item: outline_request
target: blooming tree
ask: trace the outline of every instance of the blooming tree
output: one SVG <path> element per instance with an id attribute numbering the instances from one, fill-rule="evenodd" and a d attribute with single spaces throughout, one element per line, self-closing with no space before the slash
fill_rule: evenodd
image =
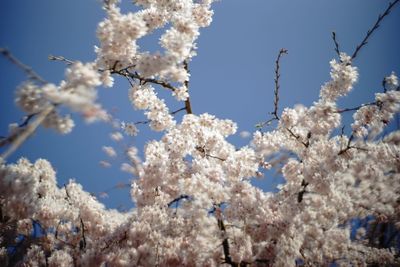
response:
<path id="1" fill-rule="evenodd" d="M 17 89 L 16 103 L 28 114 L 24 124 L 10 126 L 9 136 L 0 140 L 0 146 L 8 146 L 1 156 L 0 177 L 0 261 L 3 265 L 36 266 L 291 266 L 299 265 L 320 266 L 332 263 L 342 266 L 355 266 L 400 264 L 398 246 L 400 222 L 400 131 L 383 134 L 384 129 L 400 109 L 400 95 L 398 79 L 394 72 L 384 79 L 384 92 L 376 93 L 374 101 L 355 108 L 339 109 L 336 101 L 350 92 L 358 77 L 358 69 L 352 62 L 382 20 L 400 0 L 392 2 L 351 56 L 341 52 L 333 34 L 338 58 L 331 61 L 331 79 L 321 86 L 319 99 L 309 107 L 300 105 L 278 112 L 280 60 L 287 51 L 282 48 L 276 61 L 275 100 L 271 119 L 260 124 L 249 145 L 238 149 L 225 139 L 238 130 L 234 121 L 218 118 L 210 114 L 194 114 L 191 109 L 189 89 L 189 63 L 196 54 L 195 44 L 200 28 L 209 26 L 212 19 L 211 0 L 134 0 L 141 8 L 138 12 L 122 13 L 116 0 L 107 0 L 103 6 L 108 16 L 98 25 L 97 33 L 100 43 L 95 61 L 86 63 L 53 57 L 68 64 L 64 80 L 57 84 L 48 83 L 30 69 L 23 65 L 6 50 L 1 50 L 2 54 L 25 70 L 31 79 Z M 74 122 L 70 115 L 60 115 L 60 106 L 81 114 L 89 122 L 100 120 L 111 124 L 115 120 L 97 101 L 97 86 L 112 87 L 115 75 L 125 77 L 130 86 L 129 98 L 134 108 L 143 111 L 152 130 L 162 132 L 162 139 L 149 141 L 144 150 L 144 160 L 139 159 L 137 147 L 131 147 L 126 151 L 130 162 L 123 167 L 135 176 L 131 186 L 131 195 L 136 208 L 124 213 L 107 209 L 73 179 L 63 187 L 58 186 L 53 168 L 47 160 L 39 159 L 34 163 L 22 158 L 12 165 L 6 159 L 41 125 L 65 134 L 73 130 Z M 286 182 L 276 194 L 264 192 L 250 183 L 252 178 L 259 176 L 262 170 L 279 167 Z M 152 53 L 140 49 L 136 41 L 158 29 L 166 29 L 159 40 L 164 53 Z M 167 89 L 185 108 L 172 112 L 157 94 L 158 89 Z M 342 113 L 354 112 L 350 136 L 340 132 Z M 124 123 L 121 128 L 127 135 L 137 135 L 136 124 Z M 358 226 L 356 235 L 352 237 L 352 221 L 357 218 L 367 222 Z M 276 129 L 265 132 L 262 127 L 276 121 Z M 111 147 L 102 147 L 111 158 L 117 152 Z M 174 116 L 179 111 L 187 112 L 180 122 Z M 123 135 L 119 131 L 111 136 L 119 142 Z"/>

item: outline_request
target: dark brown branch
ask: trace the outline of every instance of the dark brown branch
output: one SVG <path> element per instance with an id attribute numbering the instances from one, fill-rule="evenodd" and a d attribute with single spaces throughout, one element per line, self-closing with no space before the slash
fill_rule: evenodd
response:
<path id="1" fill-rule="evenodd" d="M 272 118 L 264 122 L 260 123 L 256 125 L 257 128 L 261 128 L 265 126 L 265 125 L 269 125 L 272 121 L 280 119 L 278 115 L 279 95 L 280 83 L 279 85 L 280 73 L 280 60 L 283 55 L 288 54 L 288 50 L 283 48 L 279 51 L 279 53 L 275 62 L 275 76 L 274 81 L 275 85 L 274 92 L 274 109 L 273 111 L 269 113 L 273 116 Z"/>
<path id="2" fill-rule="evenodd" d="M 185 101 L 185 107 L 187 114 L 191 114 L 193 113 L 192 110 L 191 106 L 190 97 L 188 97 Z M 184 68 L 187 72 L 188 74 L 190 73 L 188 65 L 188 61 L 186 59 L 184 62 Z M 184 83 L 185 86 L 188 91 L 189 89 L 189 77 Z"/>
<path id="3" fill-rule="evenodd" d="M 180 112 L 181 111 L 186 110 L 186 107 L 182 107 L 184 108 L 181 108 L 172 112 L 168 113 L 171 115 L 174 115 Z M 138 121 L 134 123 L 135 125 L 142 124 L 147 124 L 151 122 L 151 120 L 147 120 L 143 121 Z"/>
<path id="4" fill-rule="evenodd" d="M 174 92 L 178 89 L 175 87 L 170 83 L 166 81 L 160 80 L 153 78 L 147 78 L 143 77 L 136 72 L 130 72 L 129 69 L 135 66 L 129 66 L 120 70 L 116 70 L 114 65 L 114 67 L 110 69 L 111 74 L 118 74 L 128 78 L 128 77 L 134 80 L 135 79 L 139 80 L 140 84 L 152 83 L 153 84 L 159 85 Z M 189 96 L 185 101 L 185 109 L 187 114 L 192 114 L 192 111 L 191 104 Z M 188 61 L 187 63 L 186 59 L 183 64 L 186 71 L 189 73 Z M 189 91 L 189 80 L 184 81 L 184 85 Z M 132 87 L 133 85 L 129 79 L 128 80 L 130 83 Z M 145 122 L 141 122 L 139 123 L 143 123 Z"/>
<path id="5" fill-rule="evenodd" d="M 189 200 L 192 198 L 192 197 L 188 195 L 180 195 L 180 196 L 169 202 L 167 205 L 169 208 L 174 204 L 178 205 L 179 201 L 184 200 L 182 199 Z"/>
<path id="6" fill-rule="evenodd" d="M 81 217 L 79 216 L 80 221 L 80 225 L 81 239 L 79 243 L 79 248 L 80 250 L 84 250 L 86 248 L 87 242 L 86 244 L 85 230 L 85 226 Z M 66 195 L 65 199 L 66 199 L 70 206 L 71 204 L 72 206 L 71 199 L 71 198 L 68 191 L 67 186 L 68 185 L 64 184 L 64 187 Z"/>
<path id="7" fill-rule="evenodd" d="M 356 111 L 365 106 L 375 105 L 379 105 L 378 104 L 377 102 L 372 102 L 368 103 L 362 104 L 356 107 L 351 108 L 339 109 L 336 111 L 334 112 L 337 113 L 341 113 L 351 111 Z"/>
<path id="8" fill-rule="evenodd" d="M 356 58 L 359 52 L 368 42 L 368 40 L 373 33 L 373 32 L 379 28 L 380 24 L 385 17 L 390 13 L 393 8 L 400 0 L 396 0 L 393 2 L 389 3 L 389 5 L 385 11 L 384 12 L 384 13 L 379 15 L 377 20 L 371 29 L 368 30 L 366 35 L 362 41 L 356 48 L 354 52 L 351 57 L 352 60 Z"/>
<path id="9" fill-rule="evenodd" d="M 174 86 L 169 83 L 165 81 L 159 80 L 152 78 L 145 78 L 139 75 L 137 72 L 133 73 L 128 72 L 128 74 L 131 78 L 138 79 L 142 85 L 143 84 L 150 83 L 159 85 L 163 87 L 172 91 L 175 91 L 176 89 Z"/>
<path id="10" fill-rule="evenodd" d="M 114 244 L 120 245 L 123 241 L 127 240 L 128 234 L 127 236 L 127 231 L 124 231 L 123 236 L 117 240 L 114 239 L 116 238 L 111 239 L 111 242 L 107 243 L 107 241 L 105 245 L 101 250 L 103 251 L 108 249 Z"/>
<path id="11" fill-rule="evenodd" d="M 349 150 L 352 149 L 356 149 L 364 151 L 368 151 L 368 149 L 363 148 L 355 146 L 352 146 L 351 143 L 354 138 L 354 134 L 352 134 L 349 139 L 346 147 L 345 148 L 340 150 L 338 154 L 339 155 L 341 155 L 345 153 Z"/>
<path id="12" fill-rule="evenodd" d="M 19 60 L 14 56 L 13 56 L 9 50 L 0 47 L 0 54 L 1 54 L 12 63 L 21 69 L 25 72 L 29 79 L 34 80 L 42 84 L 46 84 L 49 83 L 45 80 L 34 71 L 33 70 L 32 68 L 26 65 Z"/>
<path id="13" fill-rule="evenodd" d="M 66 192 L 66 198 L 65 198 L 69 203 L 71 205 L 70 199 L 71 199 L 69 194 L 68 191 L 67 186 L 68 185 L 64 184 L 65 194 Z"/>
<path id="14" fill-rule="evenodd" d="M 306 187 L 310 184 L 304 180 L 303 180 L 301 185 L 303 188 L 299 192 L 297 196 L 297 199 L 298 203 L 301 203 L 303 199 L 304 194 L 307 192 L 306 189 Z"/>
<path id="15" fill-rule="evenodd" d="M 54 236 L 56 240 L 60 241 L 60 242 L 73 248 L 74 247 L 76 246 L 64 240 L 59 238 L 58 234 L 58 230 L 61 223 L 61 219 L 57 225 Z"/>
<path id="16" fill-rule="evenodd" d="M 232 266 L 238 266 L 238 264 L 234 262 L 233 261 L 230 255 L 230 251 L 229 242 L 227 237 L 224 237 L 222 244 L 223 248 L 224 256 L 224 263 L 228 264 Z M 218 219 L 217 222 L 218 222 L 218 226 L 223 235 L 226 235 L 226 230 L 225 225 L 222 219 Z"/>
<path id="17" fill-rule="evenodd" d="M 288 128 L 285 129 L 290 133 L 290 135 L 293 137 L 307 148 L 309 145 L 308 141 L 307 143 L 301 140 L 301 139 L 300 135 L 298 135 L 294 134 L 292 130 Z"/>
<path id="18" fill-rule="evenodd" d="M 353 134 L 349 137 L 348 141 L 347 146 L 343 149 L 340 150 L 338 154 L 339 155 L 343 154 L 344 153 L 348 150 L 349 150 L 351 146 L 351 142 L 354 138 L 354 135 Z"/>
<path id="19" fill-rule="evenodd" d="M 206 157 L 217 159 L 221 161 L 225 161 L 227 159 L 225 159 L 215 156 L 209 154 L 205 154 Z"/>
<path id="20" fill-rule="evenodd" d="M 85 228 L 82 218 L 80 218 L 81 230 L 81 238 L 80 243 L 79 245 L 81 250 L 84 250 L 86 247 L 86 241 L 85 232 Z"/>
<path id="21" fill-rule="evenodd" d="M 332 32 L 332 38 L 334 42 L 335 46 L 335 51 L 337 54 L 340 61 L 342 60 L 340 60 L 340 56 L 339 43 L 337 41 L 336 37 L 336 33 L 334 32 Z"/>
<path id="22" fill-rule="evenodd" d="M 283 48 L 279 51 L 279 53 L 275 62 L 275 77 L 274 81 L 275 85 L 274 94 L 274 110 L 271 114 L 273 115 L 276 120 L 279 120 L 278 112 L 279 96 L 279 91 L 280 87 L 279 80 L 281 75 L 280 74 L 280 60 L 283 55 L 288 54 L 288 50 Z"/>
<path id="23" fill-rule="evenodd" d="M 197 150 L 203 154 L 203 157 L 208 157 L 216 159 L 223 161 L 227 160 L 226 159 L 220 158 L 221 157 L 211 155 L 206 152 L 205 148 L 200 146 L 196 146 L 196 150 Z"/>
<path id="24" fill-rule="evenodd" d="M 33 113 L 26 116 L 25 117 L 24 121 L 20 124 L 19 125 L 18 127 L 23 127 L 27 126 L 31 119 L 35 116 L 39 114 L 39 112 L 35 113 Z"/>

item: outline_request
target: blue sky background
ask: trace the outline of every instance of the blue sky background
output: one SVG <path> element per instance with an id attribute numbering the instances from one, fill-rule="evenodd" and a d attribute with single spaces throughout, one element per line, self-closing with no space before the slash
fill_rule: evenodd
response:
<path id="1" fill-rule="evenodd" d="M 245 130 L 252 132 L 258 122 L 268 119 L 268 112 L 273 110 L 274 62 L 280 48 L 287 48 L 290 53 L 281 60 L 281 80 L 280 109 L 300 103 L 309 105 L 318 98 L 320 86 L 329 79 L 329 61 L 336 56 L 331 36 L 331 31 L 336 31 L 341 50 L 351 54 L 389 2 L 380 0 L 339 0 L 335 1 L 291 0 L 223 0 L 214 4 L 214 20 L 211 26 L 203 30 L 198 42 L 198 56 L 190 63 L 191 77 L 190 89 L 193 111 L 197 114 L 207 112 L 222 118 L 230 118 L 239 124 L 239 132 Z M 48 81 L 58 84 L 64 76 L 65 64 L 47 60 L 48 54 L 61 55 L 73 60 L 92 61 L 95 57 L 93 46 L 98 44 L 95 33 L 97 24 L 105 16 L 98 0 L 71 0 L 67 1 L 53 0 L 3 0 L 0 4 L 0 47 L 8 47 L 15 56 L 30 66 Z M 150 133 L 147 126 L 140 126 L 141 133 L 135 138 L 125 138 L 124 144 L 117 144 L 108 137 L 113 130 L 109 125 L 102 123 L 87 125 L 81 121 L 78 115 L 74 115 L 77 124 L 72 133 L 64 136 L 47 129 L 41 129 L 31 138 L 8 161 L 13 162 L 23 155 L 33 161 L 39 158 L 49 159 L 57 171 L 59 184 L 65 183 L 72 177 L 82 184 L 87 191 L 97 193 L 104 191 L 121 182 L 126 183 L 132 177 L 118 170 L 125 157 L 121 156 L 111 161 L 113 168 L 105 169 L 99 166 L 99 160 L 109 160 L 102 150 L 102 145 L 112 145 L 121 153 L 126 145 L 135 144 L 141 151 L 146 141 L 161 135 Z M 354 64 L 359 67 L 360 79 L 350 96 L 340 101 L 340 107 L 351 107 L 373 100 L 374 92 L 382 91 L 381 80 L 393 71 L 400 74 L 400 40 L 399 36 L 400 10 L 398 6 L 372 37 L 369 43 L 360 53 Z M 6 135 L 9 122 L 20 122 L 23 115 L 14 104 L 14 90 L 25 78 L 25 74 L 4 59 L 0 57 L 0 135 Z M 136 122 L 144 119 L 143 115 L 132 108 L 127 97 L 129 86 L 126 80 L 117 78 L 114 89 L 100 89 L 100 102 L 120 120 Z M 109 208 L 132 207 L 127 188 L 109 191 L 109 198 L 101 199 Z M 154 51 L 158 49 L 157 41 L 160 36 L 156 34 L 139 42 L 143 49 Z M 271 190 L 280 180 L 269 175 L 265 179 L 255 182 L 264 189 Z M 250 141 L 236 136 L 228 139 L 239 147 Z M 174 101 L 168 96 L 171 111 L 183 105 Z M 121 0 L 124 9 L 133 9 L 130 1 Z M 349 127 L 352 115 L 348 113 L 344 123 Z M 169 95 L 162 91 L 161 95 Z"/>

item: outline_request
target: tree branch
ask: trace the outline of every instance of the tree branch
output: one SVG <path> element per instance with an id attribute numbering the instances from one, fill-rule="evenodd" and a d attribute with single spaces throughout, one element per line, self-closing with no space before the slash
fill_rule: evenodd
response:
<path id="1" fill-rule="evenodd" d="M 337 54 L 340 61 L 342 60 L 340 60 L 340 56 L 339 43 L 337 41 L 336 37 L 336 33 L 334 32 L 332 32 L 332 38 L 334 42 L 335 46 L 335 51 Z"/>
<path id="2" fill-rule="evenodd" d="M 66 58 L 62 56 L 58 56 L 50 55 L 48 57 L 49 60 L 54 61 L 60 61 L 66 63 L 67 65 L 71 65 L 75 63 L 75 62 Z"/>
<path id="3" fill-rule="evenodd" d="M 46 118 L 55 108 L 55 106 L 53 105 L 49 105 L 39 113 L 35 120 L 30 124 L 25 127 L 21 132 L 17 132 L 16 136 L 12 136 L 11 146 L 2 154 L 0 156 L 4 161 L 13 153 L 25 142 L 27 138 L 31 136 L 39 126 Z"/>
<path id="4" fill-rule="evenodd" d="M 188 97 L 185 101 L 185 107 L 187 114 L 191 114 L 193 113 L 192 110 L 190 101 L 190 97 L 188 95 Z M 184 62 L 184 68 L 188 73 L 188 74 L 190 73 L 188 65 L 188 61 L 186 59 Z M 184 84 L 188 91 L 189 91 L 189 77 L 184 83 Z"/>
<path id="5" fill-rule="evenodd" d="M 0 54 L 1 54 L 12 63 L 18 67 L 23 71 L 25 72 L 29 79 L 34 80 L 35 80 L 41 84 L 46 84 L 49 83 L 45 80 L 34 71 L 33 70 L 32 68 L 26 65 L 19 60 L 11 54 L 11 52 L 5 48 L 1 48 L 0 46 Z"/>
<path id="6" fill-rule="evenodd" d="M 377 20 L 371 29 L 368 30 L 366 35 L 362 41 L 356 48 L 354 52 L 351 57 L 352 60 L 354 60 L 357 56 L 359 52 L 368 42 L 368 40 L 373 33 L 373 32 L 379 28 L 380 24 L 384 18 L 388 15 L 396 4 L 399 3 L 400 0 L 396 0 L 393 2 L 389 3 L 389 5 L 385 11 L 384 12 L 384 13 L 379 15 Z"/>
<path id="7" fill-rule="evenodd" d="M 174 115 L 180 112 L 181 111 L 186 110 L 186 107 L 182 107 L 184 108 L 181 108 L 172 112 L 168 113 L 171 115 Z M 147 124 L 151 122 L 151 120 L 147 120 L 143 121 L 138 121 L 134 123 L 135 125 L 142 124 Z"/>
<path id="8" fill-rule="evenodd" d="M 356 111 L 365 106 L 374 105 L 378 105 L 378 103 L 376 102 L 372 102 L 368 103 L 362 104 L 356 107 L 350 108 L 339 109 L 334 112 L 336 113 L 342 113 L 350 111 Z"/>
<path id="9" fill-rule="evenodd" d="M 270 114 L 274 116 L 270 119 L 264 122 L 260 123 L 256 125 L 257 128 L 261 128 L 265 126 L 265 125 L 269 125 L 272 121 L 280 119 L 278 115 L 279 94 L 280 84 L 279 85 L 280 73 L 280 60 L 283 55 L 288 54 L 288 50 L 284 48 L 280 49 L 279 53 L 275 61 L 275 76 L 274 81 L 275 85 L 274 92 L 274 110 L 268 114 Z"/>
<path id="10" fill-rule="evenodd" d="M 274 81 L 275 85 L 274 94 L 274 110 L 271 114 L 273 115 L 276 120 L 279 120 L 278 112 L 279 96 L 279 91 L 280 87 L 279 80 L 281 75 L 280 74 L 280 60 L 283 55 L 288 54 L 288 50 L 283 48 L 279 51 L 279 53 L 275 62 L 275 77 Z"/>

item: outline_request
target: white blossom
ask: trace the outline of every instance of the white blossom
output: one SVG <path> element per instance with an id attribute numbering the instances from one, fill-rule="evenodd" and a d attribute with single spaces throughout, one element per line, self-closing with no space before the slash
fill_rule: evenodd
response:
<path id="1" fill-rule="evenodd" d="M 133 80 L 128 96 L 134 108 L 143 111 L 153 131 L 162 131 L 160 139 L 148 141 L 143 152 L 143 161 L 137 147 L 127 146 L 124 152 L 126 161 L 119 168 L 133 176 L 130 193 L 136 208 L 126 212 L 106 209 L 94 196 L 107 197 L 107 191 L 96 194 L 85 192 L 80 184 L 71 179 L 62 186 L 57 184 L 56 172 L 48 161 L 40 159 L 33 163 L 23 157 L 13 164 L 0 161 L 0 226 L 6 225 L 6 218 L 15 227 L 15 231 L 32 241 L 19 265 L 24 266 L 194 266 L 247 265 L 296 266 L 297 259 L 313 267 L 334 264 L 339 266 L 398 265 L 398 248 L 379 248 L 368 235 L 368 226 L 358 228 L 355 239 L 351 239 L 351 220 L 373 218 L 373 223 L 381 223 L 399 228 L 400 214 L 399 200 L 400 184 L 400 131 L 396 130 L 385 136 L 381 134 L 400 109 L 400 95 L 397 76 L 393 73 L 384 79 L 387 91 L 375 95 L 374 102 L 363 105 L 354 112 L 350 136 L 341 131 L 342 113 L 337 107 L 337 100 L 351 91 L 358 78 L 358 71 L 347 54 L 341 53 L 339 61 L 331 60 L 330 80 L 321 87 L 319 99 L 308 107 L 301 105 L 283 109 L 276 128 L 265 132 L 259 130 L 254 133 L 250 146 L 236 147 L 228 141 L 238 128 L 234 121 L 209 114 L 185 114 L 180 121 L 174 118 L 164 100 L 157 94 L 159 85 L 166 87 L 178 101 L 189 101 L 187 83 L 189 75 L 186 65 L 194 55 L 200 28 L 208 26 L 212 20 L 211 0 L 134 0 L 141 9 L 123 14 L 118 6 L 119 1 L 105 1 L 106 19 L 99 23 L 97 33 L 100 43 L 96 49 L 97 59 L 91 63 L 76 62 L 67 68 L 65 78 L 59 85 L 26 83 L 17 88 L 16 103 L 32 117 L 50 104 L 55 107 L 42 122 L 43 126 L 53 128 L 63 134 L 71 131 L 74 125 L 70 115 L 61 115 L 56 106 L 63 105 L 81 113 L 88 121 L 110 118 L 97 101 L 97 86 L 113 86 L 113 73 L 123 74 Z M 285 179 L 277 187 L 277 192 L 265 192 L 253 185 L 253 179 L 264 175 L 269 179 L 270 173 L 263 170 L 274 170 Z M 161 28 L 160 44 L 164 51 L 156 53 L 141 50 L 136 41 Z M 121 128 L 129 137 L 139 134 L 135 123 L 114 121 L 113 127 Z M 32 238 L 33 220 L 43 229 L 43 236 Z M 103 145 L 102 150 L 111 158 L 117 157 L 116 149 Z M 109 134 L 112 140 L 119 142 L 124 138 L 118 130 Z M 9 131 L 18 135 L 22 127 L 12 123 Z M 0 249 L 0 259 L 7 256 L 6 247 Z M 102 167 L 112 167 L 108 161 L 99 161 Z M 251 134 L 243 130 L 239 135 L 245 139 Z M 5 235 L 0 237 L 3 246 Z"/>
<path id="2" fill-rule="evenodd" d="M 103 146 L 102 148 L 105 153 L 110 157 L 116 157 L 117 155 L 117 154 L 113 147 L 109 146 Z"/>

